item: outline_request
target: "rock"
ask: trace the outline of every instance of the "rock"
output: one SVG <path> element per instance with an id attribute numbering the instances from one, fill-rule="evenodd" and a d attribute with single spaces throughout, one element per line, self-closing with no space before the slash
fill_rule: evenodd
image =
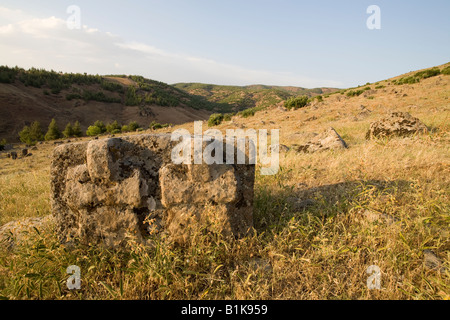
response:
<path id="1" fill-rule="evenodd" d="M 36 233 L 36 228 L 39 232 L 43 229 L 51 226 L 53 219 L 51 215 L 47 215 L 49 216 L 34 218 L 27 218 L 16 221 L 10 222 L 0 227 L 0 245 L 6 246 L 7 249 L 11 250 L 24 242 L 29 238 L 30 234 Z"/>
<path id="2" fill-rule="evenodd" d="M 26 153 L 28 154 L 24 157 L 30 157 L 34 154 L 30 153 Z"/>
<path id="3" fill-rule="evenodd" d="M 386 214 L 382 213 L 377 213 L 369 210 L 365 210 L 363 213 L 363 216 L 370 222 L 384 221 L 387 225 L 392 225 L 392 224 L 400 221 L 400 219 L 391 215 Z"/>
<path id="4" fill-rule="evenodd" d="M 30 149 L 34 151 L 37 150 L 39 149 L 35 146 Z"/>
<path id="5" fill-rule="evenodd" d="M 271 145 L 271 152 L 278 152 L 280 154 L 286 153 L 291 149 L 287 146 L 282 144 L 278 144 L 276 145 Z"/>
<path id="6" fill-rule="evenodd" d="M 405 112 L 394 112 L 387 117 L 380 120 L 376 122 L 371 123 L 368 131 L 366 134 L 366 139 L 370 139 L 374 137 L 378 138 L 382 137 L 395 136 L 405 136 L 417 133 L 424 132 L 428 131 L 428 129 L 418 118 L 412 117 L 409 113 Z"/>
<path id="7" fill-rule="evenodd" d="M 22 151 L 22 156 L 26 156 L 28 153 L 28 149 L 24 148 L 26 149 L 22 149 L 22 150 L 21 153 Z"/>
<path id="8" fill-rule="evenodd" d="M 424 257 L 424 264 L 426 268 L 443 273 L 446 271 L 446 268 L 442 266 L 443 263 L 441 259 L 438 258 L 434 252 L 428 249 L 427 249 L 423 251 Z"/>
<path id="9" fill-rule="evenodd" d="M 16 160 L 18 156 L 16 152 L 10 152 L 10 157 L 14 160 Z"/>
<path id="10" fill-rule="evenodd" d="M 301 152 L 312 153 L 317 151 L 343 149 L 347 148 L 347 144 L 331 126 L 330 128 L 315 137 L 305 144 L 296 146 L 295 149 L 297 152 Z"/>
<path id="11" fill-rule="evenodd" d="M 63 243 L 76 239 L 83 243 L 102 244 L 108 247 L 124 247 L 129 239 L 148 244 L 151 237 L 167 237 L 169 241 L 185 244 L 195 229 L 213 227 L 226 235 L 240 236 L 248 234 L 253 225 L 253 190 L 255 170 L 255 165 L 225 164 L 174 164 L 171 159 L 172 149 L 180 142 L 171 140 L 171 134 L 144 134 L 119 138 L 110 138 L 67 144 L 55 148 L 51 167 L 52 209 L 58 234 Z M 203 142 L 204 147 L 208 144 Z"/>

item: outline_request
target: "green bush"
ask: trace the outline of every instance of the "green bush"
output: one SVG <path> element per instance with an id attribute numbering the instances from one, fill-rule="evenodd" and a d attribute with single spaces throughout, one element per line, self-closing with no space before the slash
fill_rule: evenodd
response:
<path id="1" fill-rule="evenodd" d="M 309 101 L 309 98 L 306 96 L 301 96 L 299 97 L 292 97 L 285 101 L 284 106 L 288 109 L 296 109 L 301 108 L 306 106 Z"/>
<path id="2" fill-rule="evenodd" d="M 101 134 L 102 134 L 102 132 L 101 128 L 100 128 L 96 126 L 89 126 L 86 132 L 86 135 L 89 136 L 97 136 Z"/>
<path id="3" fill-rule="evenodd" d="M 102 121 L 98 120 L 94 122 L 93 126 L 94 126 L 98 127 L 101 131 L 101 133 L 105 133 L 107 131 L 106 127 Z"/>
<path id="4" fill-rule="evenodd" d="M 139 127 L 140 129 L 140 125 L 135 121 L 131 121 L 128 125 L 129 131 L 131 132 L 135 132 Z"/>
<path id="5" fill-rule="evenodd" d="M 116 121 L 118 120 L 113 121 L 115 122 L 110 123 L 107 125 L 106 126 L 106 131 L 109 133 L 114 133 L 112 132 L 118 130 L 120 132 L 122 126 Z"/>
<path id="6" fill-rule="evenodd" d="M 254 108 L 249 108 L 244 110 L 239 113 L 242 116 L 240 117 L 246 118 L 252 116 L 254 116 L 256 111 Z"/>
<path id="7" fill-rule="evenodd" d="M 208 121 L 208 126 L 210 127 L 218 125 L 223 121 L 224 117 L 224 115 L 220 113 L 216 113 L 211 115 Z"/>
<path id="8" fill-rule="evenodd" d="M 133 86 L 129 86 L 126 93 L 125 98 L 125 105 L 128 106 L 136 106 L 140 104 L 142 100 L 141 98 L 137 96 L 135 87 Z"/>
<path id="9" fill-rule="evenodd" d="M 422 71 L 417 72 L 414 76 L 420 79 L 424 79 L 439 75 L 442 72 L 438 69 L 440 68 L 434 67 L 436 68 L 433 68 Z"/>
<path id="10" fill-rule="evenodd" d="M 232 119 L 233 114 L 231 113 L 228 113 L 224 114 L 223 122 L 224 121 L 231 121 Z"/>
<path id="11" fill-rule="evenodd" d="M 346 93 L 347 96 L 352 97 L 361 95 L 364 91 L 365 90 L 361 90 L 361 89 L 359 90 L 351 90 Z"/>
<path id="12" fill-rule="evenodd" d="M 115 129 L 111 131 L 111 134 L 117 134 L 121 133 L 121 129 Z"/>
<path id="13" fill-rule="evenodd" d="M 441 73 L 445 75 L 450 75 L 450 66 L 448 66 L 442 70 Z"/>
<path id="14" fill-rule="evenodd" d="M 397 85 L 410 84 L 414 84 L 420 82 L 420 79 L 413 76 L 408 76 L 410 77 L 404 77 L 399 79 L 395 84 Z"/>
<path id="15" fill-rule="evenodd" d="M 155 122 L 157 121 L 152 121 L 149 126 L 150 129 L 155 130 L 162 128 L 163 128 L 163 125 L 159 123 Z"/>

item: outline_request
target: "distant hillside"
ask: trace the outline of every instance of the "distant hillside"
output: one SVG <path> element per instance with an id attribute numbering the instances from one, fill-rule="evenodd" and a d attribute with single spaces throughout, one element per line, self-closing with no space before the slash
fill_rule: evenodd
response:
<path id="1" fill-rule="evenodd" d="M 283 87 L 260 85 L 244 86 L 226 86 L 192 83 L 181 83 L 172 85 L 138 76 L 114 75 L 96 75 L 65 73 L 33 68 L 26 70 L 17 67 L 11 68 L 0 65 L 0 138 L 5 138 L 10 142 L 18 142 L 18 132 L 26 125 L 38 120 L 45 128 L 54 117 L 61 129 L 69 122 L 79 121 L 83 131 L 97 119 L 106 123 L 116 120 L 121 123 L 135 121 L 145 127 L 152 122 L 179 124 L 196 120 L 205 120 L 213 113 L 232 113 L 251 108 L 262 109 L 279 103 L 293 96 L 302 95 L 312 96 L 334 92 L 338 89 L 326 88 L 307 89 L 298 87 Z"/>
<path id="2" fill-rule="evenodd" d="M 106 76 L 79 74 L 70 74 L 33 68 L 28 70 L 0 66 L 0 139 L 5 138 L 12 143 L 18 140 L 18 133 L 24 126 L 38 120 L 45 128 L 54 117 L 62 129 L 68 122 L 80 121 L 83 131 L 96 120 L 101 120 L 105 123 L 116 120 L 122 123 L 135 121 L 145 127 L 152 122 L 179 124 L 190 121 L 207 119 L 212 112 L 229 112 L 233 110 L 231 105 L 212 102 L 201 96 L 193 95 L 164 83 L 137 76 L 114 75 Z"/>
<path id="3" fill-rule="evenodd" d="M 281 102 L 293 96 L 305 95 L 309 97 L 318 95 L 331 93 L 339 90 L 334 88 L 320 88 L 308 89 L 300 87 L 290 87 L 261 85 L 239 86 L 232 86 L 216 85 L 197 83 L 177 83 L 172 86 L 193 95 L 205 97 L 210 102 L 222 104 L 229 104 L 233 106 L 233 111 L 241 111 L 250 108 L 256 107 L 261 109 Z"/>

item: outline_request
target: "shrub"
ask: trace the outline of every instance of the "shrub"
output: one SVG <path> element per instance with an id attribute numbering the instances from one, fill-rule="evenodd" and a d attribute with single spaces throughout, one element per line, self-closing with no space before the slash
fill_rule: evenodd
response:
<path id="1" fill-rule="evenodd" d="M 110 123 L 107 125 L 106 126 L 106 131 L 109 133 L 114 133 L 112 132 L 118 130 L 120 132 L 122 126 L 116 121 L 118 120 L 113 121 L 115 122 Z"/>
<path id="2" fill-rule="evenodd" d="M 409 76 L 411 77 L 406 77 L 400 78 L 397 82 L 396 80 L 396 85 L 411 84 L 417 83 L 420 82 L 420 79 L 413 76 Z"/>
<path id="3" fill-rule="evenodd" d="M 374 88 L 376 89 L 381 89 L 386 87 L 383 85 L 379 85 Z"/>
<path id="4" fill-rule="evenodd" d="M 448 66 L 442 70 L 441 73 L 445 75 L 450 75 L 450 66 Z"/>
<path id="5" fill-rule="evenodd" d="M 129 86 L 126 93 L 125 98 L 125 105 L 130 106 L 135 106 L 140 104 L 142 99 L 136 95 L 136 90 L 134 86 Z"/>
<path id="6" fill-rule="evenodd" d="M 223 121 L 231 121 L 232 119 L 233 114 L 229 113 L 225 114 L 224 115 Z"/>
<path id="7" fill-rule="evenodd" d="M 96 126 L 89 126 L 86 132 L 86 135 L 89 136 L 97 136 L 101 134 L 102 134 L 102 132 L 101 128 L 100 128 Z"/>
<path id="8" fill-rule="evenodd" d="M 427 70 L 417 72 L 414 76 L 420 79 L 424 79 L 439 75 L 442 72 L 438 69 L 440 68 L 435 67 Z"/>
<path id="9" fill-rule="evenodd" d="M 61 138 L 61 133 L 56 123 L 55 119 L 52 119 L 51 123 L 49 125 L 48 130 L 44 138 L 45 138 L 46 141 L 53 140 L 55 140 Z"/>
<path id="10" fill-rule="evenodd" d="M 107 131 L 106 127 L 102 121 L 98 120 L 94 122 L 93 126 L 94 126 L 98 127 L 101 131 L 101 133 L 105 133 Z"/>
<path id="11" fill-rule="evenodd" d="M 218 125 L 223 121 L 224 117 L 224 115 L 220 113 L 216 113 L 211 115 L 208 121 L 208 126 L 210 127 Z"/>
<path id="12" fill-rule="evenodd" d="M 154 121 L 152 121 L 149 126 L 150 129 L 155 130 L 162 128 L 163 128 L 163 125 Z"/>
<path id="13" fill-rule="evenodd" d="M 240 115 L 244 118 L 251 117 L 249 116 L 254 116 L 256 111 L 255 110 L 254 108 L 250 108 L 245 110 L 244 110 L 240 112 Z"/>
<path id="14" fill-rule="evenodd" d="M 359 90 L 354 90 L 356 91 L 351 90 L 346 93 L 347 96 L 352 97 L 361 95 L 364 91 L 365 90 L 361 90 L 361 89 Z"/>
<path id="15" fill-rule="evenodd" d="M 111 131 L 111 134 L 116 134 L 121 133 L 121 129 L 115 129 Z"/>
<path id="16" fill-rule="evenodd" d="M 129 131 L 134 132 L 139 128 L 140 128 L 140 125 L 135 121 L 131 121 L 128 125 Z"/>
<path id="17" fill-rule="evenodd" d="M 5 139 L 1 139 L 3 140 L 0 140 L 0 151 L 4 150 L 6 144 L 6 140 Z"/>
<path id="18" fill-rule="evenodd" d="M 284 104 L 287 109 L 292 109 L 292 108 L 296 109 L 301 108 L 306 106 L 309 100 L 307 96 L 302 96 L 298 97 L 293 97 L 286 100 Z"/>
<path id="19" fill-rule="evenodd" d="M 129 125 L 123 125 L 121 129 L 121 132 L 126 133 L 124 132 L 129 132 L 130 130 L 128 126 Z"/>

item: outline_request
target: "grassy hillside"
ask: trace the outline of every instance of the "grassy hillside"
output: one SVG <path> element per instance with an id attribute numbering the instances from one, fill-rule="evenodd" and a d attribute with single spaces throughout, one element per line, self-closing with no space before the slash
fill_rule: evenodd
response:
<path id="1" fill-rule="evenodd" d="M 450 299 L 450 101 L 450 77 L 446 72 L 450 64 L 438 66 L 440 73 L 429 77 L 413 72 L 390 79 L 325 95 L 322 102 L 316 100 L 303 108 L 283 112 L 276 106 L 259 111 L 252 117 L 244 118 L 237 115 L 215 127 L 222 131 L 229 128 L 280 129 L 280 143 L 289 146 L 307 141 L 312 136 L 331 126 L 346 140 L 349 149 L 308 154 L 290 151 L 280 156 L 280 171 L 273 176 L 256 175 L 254 213 L 255 235 L 235 241 L 216 234 L 199 234 L 187 248 L 174 248 L 162 243 L 154 248 L 144 248 L 136 244 L 130 252 L 115 252 L 95 247 L 80 247 L 69 252 L 59 244 L 52 229 L 30 230 L 30 243 L 13 252 L 0 249 L 0 296 L 9 299 L 307 299 Z M 52 144 L 44 143 L 29 157 L 14 161 L 0 156 L 0 225 L 23 217 L 42 217 L 50 214 L 49 154 L 53 148 Z M 418 118 L 430 128 L 429 133 L 403 138 L 395 137 L 377 140 L 366 140 L 365 135 L 371 122 L 378 120 L 392 111 L 405 111 Z M 68 276 L 65 268 L 74 264 L 81 268 L 82 290 L 69 291 L 65 284 Z M 368 267 L 377 265 L 381 272 L 381 289 L 368 290 Z M 425 266 L 423 250 L 432 250 L 441 261 L 444 271 L 438 272 Z M 193 122 L 169 129 L 185 128 L 193 131 Z M 409 77 L 419 78 L 413 83 L 399 81 Z"/>
<path id="2" fill-rule="evenodd" d="M 236 112 L 251 108 L 263 109 L 267 107 L 275 105 L 291 97 L 296 96 L 305 95 L 310 97 L 326 93 L 330 93 L 337 90 L 332 88 L 321 88 L 309 89 L 298 87 L 287 87 L 260 85 L 242 86 L 230 86 L 216 85 L 197 83 L 179 83 L 172 86 L 194 95 L 205 97 L 208 101 L 221 104 L 233 105 L 233 111 Z"/>

